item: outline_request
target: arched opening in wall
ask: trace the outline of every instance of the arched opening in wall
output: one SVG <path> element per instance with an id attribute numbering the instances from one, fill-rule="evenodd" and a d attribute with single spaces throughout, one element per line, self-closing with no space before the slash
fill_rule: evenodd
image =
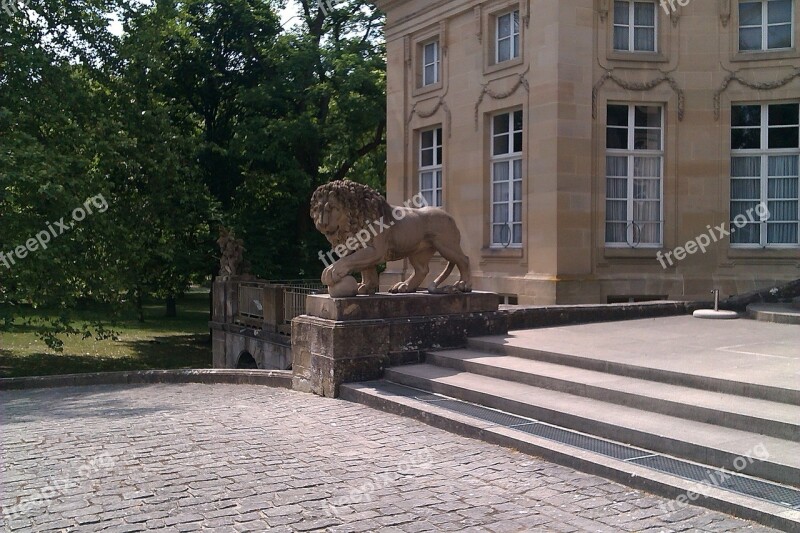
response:
<path id="1" fill-rule="evenodd" d="M 242 352 L 239 357 L 236 368 L 239 369 L 259 369 L 256 361 L 250 353 L 246 352 Z"/>

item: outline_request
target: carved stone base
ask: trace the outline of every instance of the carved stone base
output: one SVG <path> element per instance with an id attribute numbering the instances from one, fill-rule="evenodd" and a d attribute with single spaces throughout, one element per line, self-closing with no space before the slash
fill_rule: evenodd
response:
<path id="1" fill-rule="evenodd" d="M 497 312 L 499 300 L 497 294 L 478 292 L 463 294 L 433 295 L 421 292 L 407 295 L 391 295 L 383 294 L 334 299 L 327 295 L 309 295 L 306 305 L 307 314 L 292 320 L 293 389 L 336 398 L 340 384 L 381 378 L 385 368 L 391 363 L 420 361 L 424 350 L 463 347 L 468 336 L 507 334 L 507 321 Z"/>

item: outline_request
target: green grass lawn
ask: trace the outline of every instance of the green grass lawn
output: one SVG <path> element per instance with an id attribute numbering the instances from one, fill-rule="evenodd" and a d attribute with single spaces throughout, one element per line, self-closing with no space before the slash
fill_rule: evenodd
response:
<path id="1" fill-rule="evenodd" d="M 53 352 L 36 335 L 35 328 L 22 324 L 22 319 L 9 331 L 0 332 L 0 377 L 7 377 L 133 370 L 190 368 L 211 368 L 212 360 L 208 326 L 209 314 L 209 295 L 207 289 L 195 288 L 178 302 L 178 317 L 166 319 L 164 302 L 150 302 L 144 307 L 145 323 L 139 322 L 132 313 L 114 324 L 112 329 L 118 333 L 118 340 L 104 340 L 82 339 L 76 336 L 64 337 L 64 349 L 62 353 Z M 76 319 L 87 321 L 105 317 L 100 309 L 76 312 Z M 48 311 L 31 310 L 31 315 L 44 316 Z"/>

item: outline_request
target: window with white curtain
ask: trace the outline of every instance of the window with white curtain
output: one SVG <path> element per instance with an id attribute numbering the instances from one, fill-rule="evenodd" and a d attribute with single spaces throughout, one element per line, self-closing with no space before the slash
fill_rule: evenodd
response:
<path id="1" fill-rule="evenodd" d="M 614 7 L 613 49 L 619 51 L 642 52 L 656 52 L 657 25 L 656 6 L 654 1 L 637 1 L 615 0 Z"/>
<path id="2" fill-rule="evenodd" d="M 420 132 L 419 184 L 419 190 L 429 206 L 443 207 L 442 188 L 442 127 L 432 129 Z"/>
<path id="3" fill-rule="evenodd" d="M 610 247 L 659 247 L 662 243 L 663 140 L 663 107 L 658 105 L 610 104 L 607 106 L 606 201 L 605 243 Z"/>
<path id="4" fill-rule="evenodd" d="M 519 11 L 517 10 L 496 17 L 495 40 L 495 62 L 499 63 L 520 57 L 520 38 Z"/>
<path id="5" fill-rule="evenodd" d="M 422 74 L 422 86 L 426 86 L 433 85 L 439 82 L 440 77 L 439 73 L 440 65 L 439 40 L 435 40 L 423 45 L 422 49 L 423 53 Z"/>
<path id="6" fill-rule="evenodd" d="M 742 227 L 731 228 L 730 244 L 735 247 L 793 247 L 799 245 L 800 223 L 799 169 L 800 165 L 800 102 L 786 103 L 733 105 L 731 109 L 731 193 L 730 216 L 732 221 L 739 215 L 745 215 L 750 221 Z M 767 210 L 756 208 L 760 204 L 766 205 Z"/>
<path id="7" fill-rule="evenodd" d="M 739 50 L 743 52 L 787 49 L 792 47 L 792 22 L 793 0 L 750 0 L 739 2 Z"/>
<path id="8" fill-rule="evenodd" d="M 491 170 L 492 178 L 491 201 L 491 247 L 522 247 L 522 163 L 523 141 L 523 110 L 518 111 L 503 113 L 494 116 L 492 120 L 492 153 Z"/>

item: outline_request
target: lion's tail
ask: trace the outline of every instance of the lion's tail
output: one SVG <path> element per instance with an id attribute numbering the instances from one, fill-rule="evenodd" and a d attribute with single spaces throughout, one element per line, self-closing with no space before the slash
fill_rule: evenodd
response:
<path id="1" fill-rule="evenodd" d="M 437 287 L 448 278 L 456 265 L 453 261 L 449 261 L 446 267 L 442 273 L 434 280 L 433 288 Z"/>

